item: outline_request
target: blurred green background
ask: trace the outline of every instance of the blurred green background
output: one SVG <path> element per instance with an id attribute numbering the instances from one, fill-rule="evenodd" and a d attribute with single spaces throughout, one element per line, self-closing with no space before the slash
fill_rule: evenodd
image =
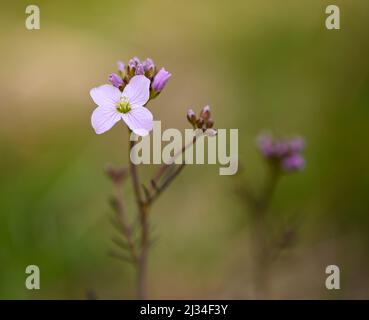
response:
<path id="1" fill-rule="evenodd" d="M 2 3 L 0 12 L 1 62 L 0 93 L 1 102 L 0 135 L 0 298 L 51 299 L 67 298 L 84 299 L 89 290 L 102 299 L 133 299 L 135 281 L 132 267 L 109 257 L 106 252 L 112 248 L 111 237 L 117 233 L 109 221 L 114 214 L 107 202 L 113 186 L 103 173 L 106 163 L 123 164 L 127 162 L 127 137 L 124 125 L 117 125 L 105 135 L 96 136 L 90 124 L 90 115 L 95 106 L 89 95 L 90 88 L 107 82 L 108 74 L 115 71 L 117 60 L 127 61 L 133 56 L 152 57 L 157 66 L 163 66 L 173 74 L 164 92 L 150 104 L 155 119 L 160 119 L 164 128 L 187 128 L 185 113 L 190 106 L 197 110 L 210 103 L 217 128 L 239 128 L 239 160 L 243 168 L 242 179 L 257 191 L 261 187 L 265 173 L 265 166 L 255 147 L 255 137 L 266 128 L 280 135 L 301 134 L 307 141 L 305 171 L 283 177 L 274 195 L 271 209 L 276 225 L 298 214 L 300 225 L 296 245 L 272 266 L 269 298 L 369 298 L 369 153 L 367 148 L 369 116 L 369 2 L 365 0 L 338 1 L 307 0 L 174 1 L 107 1 L 35 1 L 41 12 L 41 30 L 29 31 L 24 27 L 26 0 Z M 155 204 L 151 220 L 157 240 L 150 253 L 149 298 L 252 298 L 248 232 L 248 212 L 232 190 L 240 176 L 219 176 L 216 165 L 195 165 L 188 167 Z M 341 270 L 341 291 L 328 291 L 325 287 L 325 266 L 337 264 Z M 25 289 L 25 267 L 34 263 L 41 268 L 41 290 L 31 291 Z M 341 29 L 329 31 L 325 27 L 325 7 L 333 2 L 341 8 Z M 154 168 L 143 168 L 142 172 L 147 182 Z M 132 197 L 131 188 L 127 185 L 126 196 Z"/>

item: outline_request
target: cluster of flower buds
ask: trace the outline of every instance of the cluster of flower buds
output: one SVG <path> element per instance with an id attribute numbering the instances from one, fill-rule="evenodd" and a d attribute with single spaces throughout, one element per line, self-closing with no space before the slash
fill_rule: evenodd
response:
<path id="1" fill-rule="evenodd" d="M 217 131 L 213 128 L 214 124 L 214 122 L 211 116 L 210 108 L 207 104 L 201 111 L 198 117 L 196 116 L 195 112 L 191 109 L 188 110 L 187 114 L 187 118 L 189 122 L 193 127 L 195 129 L 201 129 L 204 133 L 205 131 L 208 135 L 212 136 L 216 135 Z"/>
<path id="2" fill-rule="evenodd" d="M 262 134 L 258 139 L 258 146 L 260 151 L 264 157 L 280 167 L 283 170 L 287 172 L 298 171 L 303 169 L 305 165 L 305 161 L 302 155 L 302 153 L 305 147 L 305 141 L 300 137 L 289 139 L 279 139 L 275 138 L 270 135 Z"/>
<path id="3" fill-rule="evenodd" d="M 123 91 L 124 87 L 128 84 L 131 78 L 136 75 L 144 75 L 151 81 L 150 88 L 150 99 L 155 98 L 164 88 L 167 82 L 171 76 L 171 73 L 162 68 L 158 71 L 152 59 L 148 58 L 142 62 L 139 58 L 135 57 L 130 59 L 127 65 L 120 61 L 118 61 L 117 65 L 118 69 L 117 73 L 113 73 L 109 75 L 109 82 L 114 86 L 118 88 Z"/>

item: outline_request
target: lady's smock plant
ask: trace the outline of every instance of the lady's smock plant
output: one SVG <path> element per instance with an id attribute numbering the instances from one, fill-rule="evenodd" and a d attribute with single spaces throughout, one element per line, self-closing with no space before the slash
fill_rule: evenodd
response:
<path id="1" fill-rule="evenodd" d="M 253 279 L 255 286 L 254 295 L 259 298 L 264 298 L 267 293 L 268 275 L 270 267 L 274 259 L 285 249 L 293 245 L 296 237 L 296 227 L 295 222 L 288 222 L 285 226 L 279 227 L 270 221 L 270 207 L 273 195 L 279 180 L 288 173 L 304 170 L 305 165 L 305 161 L 302 153 L 305 147 L 305 142 L 301 137 L 291 138 L 276 138 L 269 134 L 261 134 L 257 140 L 257 146 L 261 155 L 266 162 L 267 166 L 267 173 L 265 182 L 260 192 L 256 192 L 250 189 L 245 181 L 239 181 L 236 191 L 250 216 L 250 222 L 251 248 L 253 252 L 252 260 L 254 267 L 254 272 Z"/>
<path id="2" fill-rule="evenodd" d="M 268 134 L 261 134 L 258 139 L 258 145 L 259 149 L 262 154 L 271 164 L 276 166 L 286 172 L 298 171 L 303 169 L 305 165 L 305 161 L 302 155 L 302 153 L 305 147 L 305 143 L 303 139 L 299 137 L 288 139 L 278 139 Z"/>
<path id="3" fill-rule="evenodd" d="M 149 247 L 151 243 L 149 217 L 152 205 L 156 200 L 184 168 L 185 164 L 175 164 L 174 159 L 180 155 L 176 154 L 170 164 L 164 164 L 160 166 L 148 185 L 142 183 L 139 174 L 137 165 L 129 160 L 129 167 L 117 168 L 109 166 L 106 172 L 114 186 L 114 193 L 111 200 L 111 204 L 116 213 L 119 229 L 124 239 L 118 238 L 113 238 L 114 243 L 124 252 L 111 251 L 111 255 L 132 263 L 137 271 L 137 298 L 142 299 L 146 298 L 146 278 Z M 153 116 L 147 107 L 149 101 L 155 98 L 162 92 L 171 76 L 163 67 L 158 71 L 151 58 L 142 61 L 134 56 L 126 65 L 122 61 L 117 63 L 118 69 L 116 73 L 112 73 L 108 78 L 110 83 L 91 89 L 90 94 L 97 107 L 93 112 L 91 119 L 92 126 L 97 134 L 102 134 L 110 129 L 122 119 L 129 129 L 129 138 L 132 132 L 139 136 L 147 136 L 153 128 Z M 138 227 L 134 227 L 135 224 L 131 223 L 126 210 L 125 199 L 122 195 L 123 184 L 130 174 L 138 213 Z M 206 135 L 211 133 L 207 131 L 211 129 L 214 135 L 213 123 L 210 117 L 210 107 L 205 107 L 202 111 L 199 119 L 203 119 L 203 125 L 196 124 L 196 128 L 202 128 Z M 129 139 L 129 152 L 135 146 L 136 140 Z M 197 141 L 195 135 L 193 141 L 181 150 L 180 154 Z M 139 234 L 137 242 L 136 230 Z"/>

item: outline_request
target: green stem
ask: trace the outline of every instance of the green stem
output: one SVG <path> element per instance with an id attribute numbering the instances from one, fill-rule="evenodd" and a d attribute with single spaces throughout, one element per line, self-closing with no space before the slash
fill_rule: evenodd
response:
<path id="1" fill-rule="evenodd" d="M 137 166 L 131 161 L 129 151 L 129 156 L 130 170 L 133 187 L 137 206 L 139 213 L 140 222 L 141 230 L 141 249 L 138 261 L 137 268 L 137 298 L 141 300 L 146 299 L 146 291 L 147 283 L 146 285 L 147 269 L 148 254 L 149 244 L 149 225 L 148 218 L 149 206 L 145 202 L 142 190 Z M 131 151 L 135 144 L 135 141 L 130 140 L 131 131 L 129 131 L 129 135 L 130 151 Z"/>

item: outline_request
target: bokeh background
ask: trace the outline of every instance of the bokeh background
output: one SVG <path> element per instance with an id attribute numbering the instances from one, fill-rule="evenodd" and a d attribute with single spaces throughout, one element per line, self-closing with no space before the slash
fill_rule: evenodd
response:
<path id="1" fill-rule="evenodd" d="M 155 118 L 162 120 L 163 127 L 185 129 L 187 125 L 185 115 L 189 106 L 198 110 L 206 104 L 211 104 L 217 128 L 239 128 L 239 153 L 242 173 L 232 177 L 219 176 L 217 165 L 190 165 L 157 202 L 152 212 L 151 223 L 157 240 L 150 253 L 149 298 L 204 298 L 247 299 L 253 297 L 247 208 L 234 191 L 234 183 L 246 183 L 254 190 L 260 190 L 267 169 L 255 146 L 255 138 L 260 131 L 267 129 L 281 135 L 303 135 L 308 144 L 305 154 L 307 165 L 305 171 L 283 177 L 275 192 L 270 210 L 276 227 L 298 216 L 299 225 L 296 243 L 272 265 L 267 298 L 369 298 L 369 154 L 368 150 L 369 98 L 369 2 L 365 0 L 333 1 L 341 10 L 341 31 L 325 29 L 325 9 L 332 1 L 308 0 L 172 1 L 97 1 L 88 1 L 34 1 L 41 9 L 41 30 L 29 31 L 24 27 L 26 0 L 2 3 L 0 12 L 1 64 L 0 89 L 1 106 L 0 135 L 0 298 L 14 299 L 86 299 L 86 292 L 92 292 L 100 299 L 133 299 L 135 281 L 132 267 L 109 257 L 106 252 L 113 247 L 111 237 L 117 233 L 110 221 L 114 214 L 107 202 L 113 188 L 103 171 L 107 163 L 122 164 L 127 162 L 127 134 L 123 125 L 118 125 L 104 135 L 96 136 L 89 123 L 94 104 L 88 95 L 91 88 L 106 82 L 108 74 L 115 71 L 117 59 L 125 61 L 136 55 L 141 58 L 152 57 L 157 66 L 163 66 L 173 74 L 164 92 L 150 104 Z M 25 267 L 34 263 L 41 268 L 41 290 L 31 291 L 25 289 Z M 339 265 L 341 272 L 341 290 L 328 291 L 325 287 L 325 267 L 331 264 Z M 146 182 L 155 168 L 146 167 L 142 171 Z M 132 197 L 131 188 L 127 184 L 126 197 Z"/>

